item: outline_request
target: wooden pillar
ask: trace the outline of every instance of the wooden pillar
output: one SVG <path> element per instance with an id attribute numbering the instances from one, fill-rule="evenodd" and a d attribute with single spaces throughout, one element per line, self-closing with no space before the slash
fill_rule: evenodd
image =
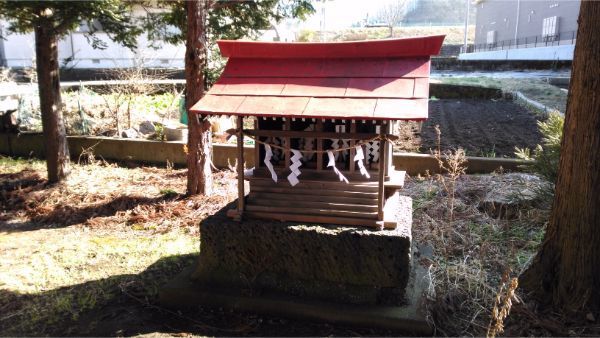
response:
<path id="1" fill-rule="evenodd" d="M 316 169 L 317 171 L 321 171 L 323 167 L 323 155 L 325 155 L 321 152 L 323 149 L 323 139 L 321 138 L 317 138 L 316 140 L 317 144 L 317 148 L 318 152 L 316 154 L 317 159 L 316 162 Z M 321 119 L 317 119 L 316 124 L 316 131 L 318 132 L 322 132 L 323 130 L 323 120 Z"/>
<path id="2" fill-rule="evenodd" d="M 245 197 L 244 186 L 244 151 L 243 128 L 243 116 L 236 116 L 237 130 L 237 150 L 238 154 L 237 159 L 238 192 L 238 215 L 234 218 L 239 221 L 241 221 L 244 209 L 244 201 Z"/>
<path id="3" fill-rule="evenodd" d="M 355 146 L 355 141 L 351 139 L 350 143 L 350 147 L 351 147 L 350 151 L 349 166 L 349 170 L 351 173 L 355 172 L 355 164 L 354 157 L 356 152 L 354 148 Z M 357 129 L 357 122 L 354 120 L 352 120 L 351 123 L 350 131 L 351 133 L 355 133 Z"/>
<path id="4" fill-rule="evenodd" d="M 378 189 L 378 220 L 383 222 L 383 212 L 385 200 L 384 191 L 384 185 L 386 173 L 386 147 L 388 142 L 383 138 L 386 133 L 388 123 L 382 122 L 380 129 L 380 134 L 379 134 L 382 138 L 380 141 L 379 154 Z"/>
<path id="5" fill-rule="evenodd" d="M 386 180 L 389 179 L 390 171 L 393 161 L 393 144 L 390 142 L 385 142 L 385 149 L 386 147 L 385 153 L 386 157 L 385 176 Z M 392 134 L 392 129 L 391 122 L 386 122 L 385 124 L 385 128 L 384 128 L 383 124 L 381 128 L 385 130 L 387 134 Z"/>
<path id="6" fill-rule="evenodd" d="M 260 143 L 256 141 L 260 140 L 260 136 L 256 136 L 256 138 L 254 150 L 254 155 L 255 169 L 257 169 L 261 167 L 260 154 Z M 254 130 L 258 130 L 259 129 L 258 122 L 259 117 L 255 117 L 254 120 Z"/>

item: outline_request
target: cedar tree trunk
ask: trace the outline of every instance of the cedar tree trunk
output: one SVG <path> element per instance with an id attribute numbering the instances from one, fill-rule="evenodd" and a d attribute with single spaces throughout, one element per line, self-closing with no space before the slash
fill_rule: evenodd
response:
<path id="1" fill-rule="evenodd" d="M 45 152 L 48 174 L 48 181 L 52 183 L 61 181 L 69 174 L 69 153 L 67 143 L 65 128 L 63 121 L 60 88 L 57 42 L 57 36 L 51 24 L 42 24 L 35 27 L 36 60 L 42 122 L 45 146 Z"/>
<path id="2" fill-rule="evenodd" d="M 189 110 L 204 94 L 204 70 L 206 66 L 206 33 L 207 1 L 203 0 L 186 1 L 187 19 L 187 36 L 185 66 L 186 86 L 186 107 L 188 111 L 188 125 L 189 129 L 187 163 L 188 170 L 187 179 L 187 195 L 204 194 L 209 196 L 212 192 L 211 151 L 212 147 L 211 138 L 210 122 L 200 115 L 200 122 L 195 114 L 191 114 Z"/>
<path id="3" fill-rule="evenodd" d="M 547 300 L 548 304 L 568 312 L 593 311 L 600 310 L 600 1 L 581 1 L 579 24 L 563 136 L 556 189 L 552 211 L 542 247 L 530 267 L 521 278 L 521 285 L 542 300 Z"/>

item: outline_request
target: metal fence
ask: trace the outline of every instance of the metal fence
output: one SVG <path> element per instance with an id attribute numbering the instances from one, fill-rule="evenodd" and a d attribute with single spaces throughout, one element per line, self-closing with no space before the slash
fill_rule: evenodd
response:
<path id="1" fill-rule="evenodd" d="M 467 49 L 467 53 L 513 49 L 522 48 L 529 48 L 564 45 L 571 45 L 575 44 L 577 33 L 576 31 L 570 31 L 568 32 L 560 32 L 555 35 L 539 35 L 507 40 L 498 41 L 490 44 L 487 43 L 470 45 Z"/>

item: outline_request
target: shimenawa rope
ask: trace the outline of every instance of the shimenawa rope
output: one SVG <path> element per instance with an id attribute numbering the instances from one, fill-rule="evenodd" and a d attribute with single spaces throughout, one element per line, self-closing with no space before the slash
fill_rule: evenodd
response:
<path id="1" fill-rule="evenodd" d="M 340 152 L 349 150 L 353 149 L 357 146 L 362 146 L 374 141 L 384 140 L 388 140 L 388 138 L 379 135 L 375 137 L 370 139 L 357 142 L 354 146 L 343 147 L 338 149 L 318 150 L 298 150 L 299 152 L 304 153 L 326 153 L 330 151 L 333 152 Z M 272 143 L 261 141 L 254 136 L 244 133 L 244 135 L 252 139 L 259 144 L 268 145 L 273 148 L 277 148 L 283 150 L 297 150 L 295 149 L 277 145 Z"/>

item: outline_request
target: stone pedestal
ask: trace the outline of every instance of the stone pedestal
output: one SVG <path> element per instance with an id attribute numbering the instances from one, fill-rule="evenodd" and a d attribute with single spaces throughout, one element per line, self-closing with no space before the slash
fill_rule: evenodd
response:
<path id="1" fill-rule="evenodd" d="M 421 294 L 431 286 L 426 271 L 417 264 L 411 264 L 411 231 L 412 210 L 410 198 L 401 197 L 397 215 L 399 226 L 394 230 L 372 231 L 364 228 L 286 223 L 267 221 L 249 220 L 239 223 L 227 218 L 224 210 L 201 223 L 201 253 L 197 265 L 187 269 L 159 291 L 159 303 L 174 308 L 205 306 L 300 319 L 322 321 L 334 324 L 392 330 L 399 335 L 431 335 L 432 331 L 425 319 Z"/>
<path id="2" fill-rule="evenodd" d="M 398 210 L 398 225 L 397 229 L 376 231 L 365 228 L 327 225 L 304 224 L 257 220 L 232 221 L 222 212 L 201 222 L 201 251 L 197 266 L 192 274 L 192 282 L 204 288 L 233 289 L 248 295 L 279 294 L 308 299 L 350 304 L 398 306 L 407 303 L 406 290 L 411 269 L 411 233 L 412 213 L 411 198 L 401 197 Z"/>

